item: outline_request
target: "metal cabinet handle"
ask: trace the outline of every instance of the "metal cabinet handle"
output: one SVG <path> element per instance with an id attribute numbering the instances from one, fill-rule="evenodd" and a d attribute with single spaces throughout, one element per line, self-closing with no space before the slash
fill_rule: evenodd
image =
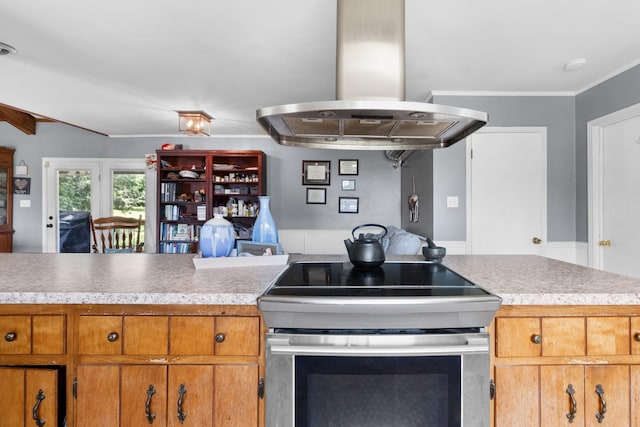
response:
<path id="1" fill-rule="evenodd" d="M 181 384 L 178 391 L 178 396 L 179 394 L 177 405 L 177 417 L 180 423 L 183 424 L 187 416 L 187 414 L 183 412 L 183 407 L 182 409 L 184 395 L 187 391 L 184 384 Z"/>
<path id="2" fill-rule="evenodd" d="M 217 343 L 221 343 L 224 342 L 225 338 L 226 338 L 225 335 L 226 334 L 220 333 L 215 336 L 215 340 Z"/>
<path id="3" fill-rule="evenodd" d="M 107 340 L 110 342 L 114 342 L 118 340 L 119 336 L 120 335 L 116 332 L 112 332 L 107 335 Z"/>
<path id="4" fill-rule="evenodd" d="M 45 420 L 40 418 L 38 414 L 39 407 L 41 402 L 45 399 L 45 395 L 42 389 L 41 388 L 36 396 L 36 402 L 33 408 L 32 413 L 32 418 L 35 422 L 36 426 L 41 427 L 43 427 L 45 423 Z"/>
<path id="5" fill-rule="evenodd" d="M 153 385 L 154 384 L 150 384 L 147 390 L 147 397 L 145 405 L 145 414 L 147 421 L 148 419 L 149 424 L 153 424 L 155 417 L 156 419 L 156 414 L 154 414 L 151 410 L 151 404 L 153 395 L 155 395 L 156 391 Z"/>
<path id="6" fill-rule="evenodd" d="M 542 339 L 541 335 L 535 334 L 531 336 L 531 341 L 536 344 L 540 344 L 542 343 Z"/>
<path id="7" fill-rule="evenodd" d="M 9 332 L 5 334 L 5 341 L 10 342 L 12 342 L 16 340 L 17 338 L 17 333 L 15 332 Z"/>
<path id="8" fill-rule="evenodd" d="M 636 341 L 640 341 L 640 333 L 635 333 L 633 336 L 634 340 Z"/>
<path id="9" fill-rule="evenodd" d="M 600 408 L 599 412 L 595 415 L 598 421 L 598 423 L 602 423 L 605 416 L 606 410 L 606 403 L 603 396 L 604 394 L 604 390 L 601 384 L 597 384 L 595 390 L 596 394 L 598 394 L 600 401 Z"/>
<path id="10" fill-rule="evenodd" d="M 570 397 L 570 401 L 571 407 L 570 412 L 566 414 L 566 415 L 568 419 L 569 423 L 573 423 L 574 418 L 575 419 L 577 412 L 577 403 L 574 397 L 575 390 L 574 389 L 572 385 L 573 384 L 569 384 L 567 388 L 566 392 Z"/>

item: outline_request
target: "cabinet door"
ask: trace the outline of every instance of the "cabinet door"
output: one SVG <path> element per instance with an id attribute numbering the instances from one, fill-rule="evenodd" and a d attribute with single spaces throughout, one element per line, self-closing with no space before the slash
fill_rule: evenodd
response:
<path id="1" fill-rule="evenodd" d="M 0 417 L 0 427 L 18 427 L 35 425 L 36 420 L 44 421 L 46 425 L 57 426 L 59 417 L 58 410 L 58 372 L 54 369 L 26 368 L 0 368 L 0 405 L 2 409 Z"/>
<path id="2" fill-rule="evenodd" d="M 496 427 L 510 427 L 519 426 L 534 427 L 539 426 L 540 403 L 539 398 L 540 375 L 538 366 L 495 367 L 495 382 L 496 390 L 494 418 Z"/>
<path id="3" fill-rule="evenodd" d="M 631 421 L 630 425 L 635 426 L 640 426 L 640 366 L 630 366 L 630 376 L 631 384 L 630 391 Z"/>
<path id="4" fill-rule="evenodd" d="M 36 369 L 26 368 L 25 394 L 26 396 L 25 419 L 27 420 L 27 425 L 35 425 L 36 420 L 45 421 L 47 425 L 55 426 L 58 425 L 58 400 L 59 396 L 58 389 L 58 371 L 49 369 Z"/>
<path id="5" fill-rule="evenodd" d="M 541 336 L 540 318 L 496 318 L 496 355 L 499 357 L 536 357 L 541 355 L 541 344 L 536 342 L 536 338 Z"/>
<path id="6" fill-rule="evenodd" d="M 257 391 L 258 381 L 258 366 L 226 365 L 217 365 L 215 369 L 214 406 L 214 427 L 234 427 L 257 426 L 258 420 L 258 395 Z"/>
<path id="7" fill-rule="evenodd" d="M 167 366 L 147 366 L 133 365 L 121 367 L 122 378 L 120 395 L 121 399 L 121 427 L 136 427 L 146 425 L 166 426 L 167 408 Z"/>
<path id="8" fill-rule="evenodd" d="M 215 324 L 216 335 L 215 354 L 228 356 L 233 355 L 257 355 L 259 351 L 259 317 L 229 317 L 221 316 L 216 318 L 216 326 Z"/>
<path id="9" fill-rule="evenodd" d="M 540 371 L 540 402 L 541 408 L 540 425 L 549 427 L 562 426 L 584 427 L 584 367 L 577 365 L 560 365 L 558 366 L 541 366 Z"/>
<path id="10" fill-rule="evenodd" d="M 619 427 L 629 425 L 630 409 L 629 391 L 630 383 L 630 375 L 629 366 L 599 366 L 585 366 L 585 425 L 590 427 L 603 426 Z M 599 414 L 605 415 L 599 423 Z M 603 410 L 606 402 L 606 411 Z M 602 397 L 597 393 L 601 392 Z"/>
<path id="11" fill-rule="evenodd" d="M 213 365 L 179 365 L 169 367 L 167 398 L 168 404 L 167 427 L 211 427 L 213 423 Z"/>
<path id="12" fill-rule="evenodd" d="M 120 372 L 118 366 L 105 366 L 79 365 L 77 371 L 76 426 L 107 427 L 119 427 L 120 423 Z"/>

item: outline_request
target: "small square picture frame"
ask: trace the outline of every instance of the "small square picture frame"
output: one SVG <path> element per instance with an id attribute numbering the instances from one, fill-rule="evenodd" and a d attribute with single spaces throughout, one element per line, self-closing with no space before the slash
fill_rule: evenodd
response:
<path id="1" fill-rule="evenodd" d="M 359 197 L 339 197 L 339 203 L 338 205 L 339 209 L 339 213 L 348 213 L 355 214 L 359 213 Z"/>
<path id="2" fill-rule="evenodd" d="M 331 161 L 302 160 L 302 185 L 330 185 L 330 177 Z"/>
<path id="3" fill-rule="evenodd" d="M 354 179 L 342 179 L 341 182 L 341 190 L 344 191 L 355 191 L 356 187 L 356 180 Z"/>
<path id="4" fill-rule="evenodd" d="M 326 204 L 326 188 L 307 188 L 306 195 L 306 204 Z"/>
<path id="5" fill-rule="evenodd" d="M 348 175 L 357 176 L 359 172 L 359 161 L 356 159 L 339 159 L 339 175 Z"/>

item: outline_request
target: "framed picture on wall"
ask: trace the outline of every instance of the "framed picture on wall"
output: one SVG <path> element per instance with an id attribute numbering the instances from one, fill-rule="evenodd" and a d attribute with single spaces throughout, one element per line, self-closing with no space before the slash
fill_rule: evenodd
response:
<path id="1" fill-rule="evenodd" d="M 356 187 L 356 181 L 352 179 L 343 179 L 341 182 L 341 189 L 344 191 L 355 191 Z"/>
<path id="2" fill-rule="evenodd" d="M 359 197 L 339 197 L 339 213 L 359 213 Z"/>
<path id="3" fill-rule="evenodd" d="M 307 204 L 326 204 L 326 188 L 307 188 L 306 201 Z"/>
<path id="4" fill-rule="evenodd" d="M 304 160 L 302 163 L 302 172 L 303 176 L 302 183 L 304 185 L 330 185 L 330 169 L 331 161 L 318 161 Z"/>
<path id="5" fill-rule="evenodd" d="M 339 175 L 358 175 L 358 159 L 339 159 Z"/>

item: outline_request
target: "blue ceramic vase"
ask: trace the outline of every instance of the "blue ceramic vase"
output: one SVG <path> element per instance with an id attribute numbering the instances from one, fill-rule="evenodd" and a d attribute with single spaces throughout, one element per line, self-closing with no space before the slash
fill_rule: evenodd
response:
<path id="1" fill-rule="evenodd" d="M 201 254 L 203 258 L 214 257 L 224 257 L 229 256 L 234 246 L 235 240 L 235 231 L 233 226 L 229 221 L 225 220 L 221 214 L 214 214 L 214 218 L 207 221 L 201 228 L 199 241 Z"/>
<path id="2" fill-rule="evenodd" d="M 259 213 L 253 226 L 252 241 L 262 243 L 278 243 L 278 233 L 274 219 L 270 211 L 270 196 L 259 196 Z"/>

